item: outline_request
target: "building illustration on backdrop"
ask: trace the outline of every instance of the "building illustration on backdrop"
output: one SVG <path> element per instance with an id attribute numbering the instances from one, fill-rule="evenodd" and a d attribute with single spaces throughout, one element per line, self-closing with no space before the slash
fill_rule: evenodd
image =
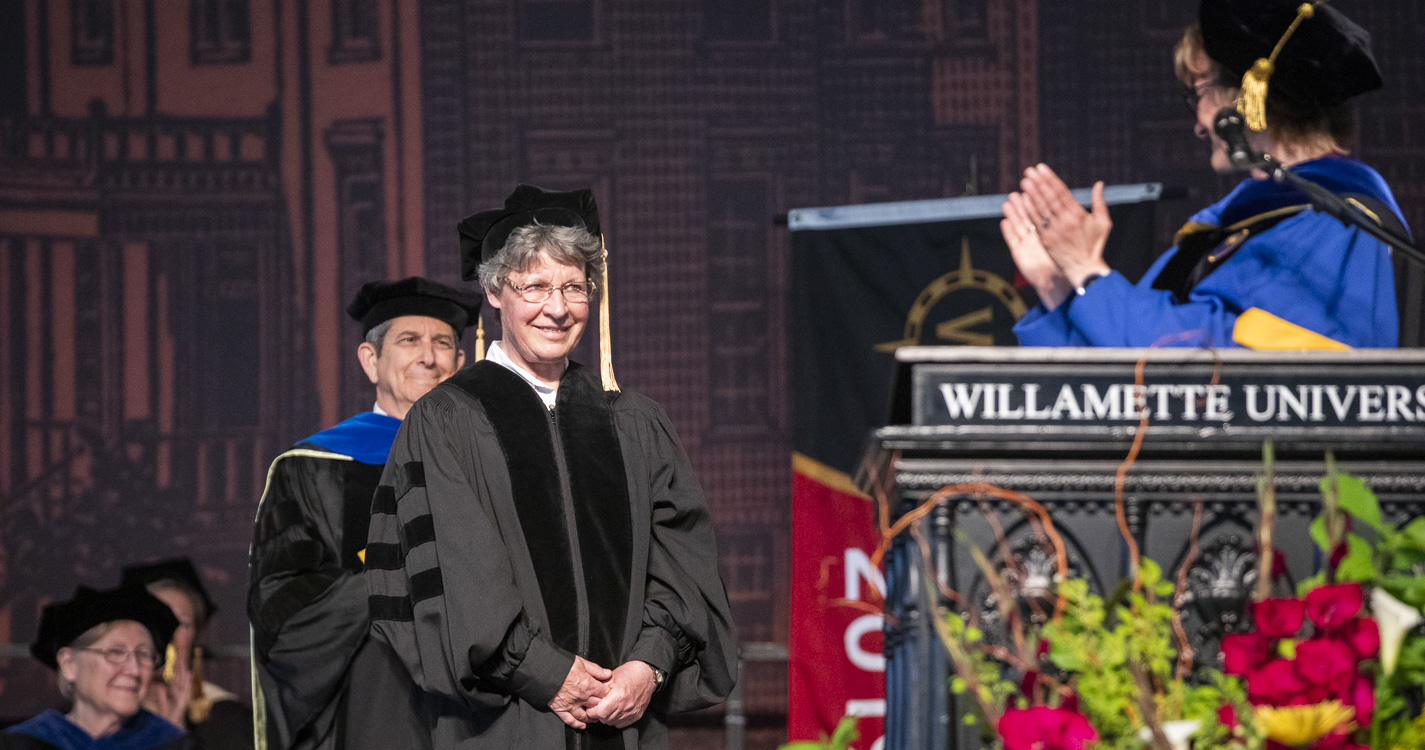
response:
<path id="1" fill-rule="evenodd" d="M 1030 0 L 703 0 L 681 3 L 593 0 L 19 0 L 0 6 L 0 565 L 0 642 L 29 639 L 37 606 L 81 580 L 110 584 L 118 565 L 157 554 L 192 554 L 213 583 L 222 609 L 218 641 L 246 641 L 240 618 L 251 517 L 271 458 L 291 441 L 371 405 L 372 395 L 351 354 L 360 338 L 341 309 L 364 280 L 418 274 L 458 281 L 454 223 L 472 211 L 498 204 L 517 181 L 558 189 L 592 185 L 604 211 L 610 251 L 615 363 L 621 382 L 665 404 L 701 476 L 717 526 L 723 571 L 744 641 L 787 641 L 790 464 L 786 323 L 788 235 L 773 219 L 794 207 L 945 197 L 1012 190 L 1023 167 L 1044 158 L 1078 183 L 1158 180 L 1190 189 L 1195 209 L 1220 192 L 1175 95 L 1170 48 L 1193 9 L 1167 0 L 1119 6 Z M 1404 123 L 1420 121 L 1422 54 L 1407 42 L 1425 31 L 1421 8 L 1377 0 L 1362 12 L 1395 85 L 1367 107 L 1362 150 L 1382 165 L 1416 226 L 1425 226 L 1425 144 Z M 748 671 L 749 710 L 775 714 L 785 707 L 785 667 L 754 664 Z M 1 665 L 0 715 L 22 714 L 23 679 L 44 673 Z M 1189 210 L 1186 201 L 1162 209 L 1164 241 Z M 961 267 L 960 247 L 947 248 L 946 273 Z"/>

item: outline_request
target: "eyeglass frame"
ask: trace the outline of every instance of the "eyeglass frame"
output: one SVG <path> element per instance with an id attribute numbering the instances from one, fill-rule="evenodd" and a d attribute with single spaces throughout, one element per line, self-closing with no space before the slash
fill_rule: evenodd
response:
<path id="1" fill-rule="evenodd" d="M 556 289 L 562 295 L 566 304 L 588 304 L 595 294 L 598 285 L 592 280 L 587 279 L 581 282 L 571 282 L 558 286 L 548 284 L 549 288 L 548 293 L 540 300 L 530 300 L 524 296 L 525 290 L 532 286 L 547 283 L 538 281 L 522 285 L 514 283 L 508 276 L 503 280 L 511 287 L 522 300 L 529 304 L 542 304 L 551 299 Z M 587 285 L 587 293 L 584 300 L 576 301 L 570 300 L 568 294 L 568 287 L 576 285 Z"/>
<path id="2" fill-rule="evenodd" d="M 135 658 L 140 666 L 157 666 L 161 660 L 161 656 L 155 651 L 146 651 L 138 648 L 132 649 L 122 649 L 118 648 L 100 649 L 89 647 L 70 647 L 74 650 L 90 652 L 100 655 L 109 663 L 116 666 L 120 666 L 127 663 L 130 657 Z M 147 659 L 143 654 L 147 653 Z"/>
<path id="3" fill-rule="evenodd" d="M 1218 81 L 1207 81 L 1193 86 L 1184 87 L 1181 93 L 1183 101 L 1189 112 L 1196 116 L 1200 102 L 1204 97 L 1205 93 L 1210 90 L 1222 86 Z"/>

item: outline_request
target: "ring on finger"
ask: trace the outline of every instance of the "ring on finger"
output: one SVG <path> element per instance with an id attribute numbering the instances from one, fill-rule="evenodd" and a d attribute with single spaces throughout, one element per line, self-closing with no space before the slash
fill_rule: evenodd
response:
<path id="1" fill-rule="evenodd" d="M 1032 223 L 1027 225 L 1027 233 L 1037 233 L 1037 227 Z"/>

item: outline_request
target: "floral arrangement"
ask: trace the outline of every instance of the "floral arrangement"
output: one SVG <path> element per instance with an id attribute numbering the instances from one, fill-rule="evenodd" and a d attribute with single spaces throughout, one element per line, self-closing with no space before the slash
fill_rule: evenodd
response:
<path id="1" fill-rule="evenodd" d="M 954 496 L 995 496 L 1016 506 L 1033 521 L 1036 535 L 1057 560 L 1056 585 L 1024 614 L 1007 572 L 995 568 L 978 548 L 962 539 L 991 588 L 1002 636 L 987 639 L 981 618 L 958 592 L 942 589 L 929 600 L 949 602 L 937 618 L 937 631 L 955 669 L 951 688 L 973 707 L 964 722 L 978 727 L 987 743 L 1008 750 L 1037 750 L 1230 748 L 1234 750 L 1425 750 L 1425 637 L 1417 630 L 1425 603 L 1425 517 L 1397 527 L 1384 521 L 1377 499 L 1360 479 L 1337 472 L 1330 456 L 1320 485 L 1323 510 L 1310 529 L 1326 563 L 1322 571 L 1293 590 L 1284 578 L 1285 561 L 1272 545 L 1276 514 L 1271 443 L 1267 443 L 1258 484 L 1259 520 L 1256 536 L 1256 581 L 1248 626 L 1223 637 L 1220 653 L 1193 655 L 1175 593 L 1184 589 L 1184 579 L 1168 580 L 1154 560 L 1140 558 L 1132 537 L 1125 533 L 1133 576 L 1107 597 L 1091 593 L 1088 581 L 1070 574 L 1062 543 L 1047 512 L 1027 496 L 984 484 L 948 486 L 894 524 L 881 523 L 886 540 L 908 529 L 934 505 Z M 1195 511 L 1191 556 L 1196 552 L 1202 506 Z M 1010 557 L 1001 531 L 987 508 L 1005 560 Z M 1125 530 L 1121 492 L 1118 503 L 1120 528 Z"/>

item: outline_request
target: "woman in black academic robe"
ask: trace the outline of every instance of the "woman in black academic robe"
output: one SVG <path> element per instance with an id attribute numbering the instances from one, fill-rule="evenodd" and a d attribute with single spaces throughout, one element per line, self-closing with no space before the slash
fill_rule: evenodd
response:
<path id="1" fill-rule="evenodd" d="M 166 605 L 141 588 L 125 587 L 102 591 L 79 586 L 71 600 L 47 606 L 43 611 L 37 639 L 31 648 L 32 655 L 57 672 L 60 692 L 72 705 L 66 713 L 51 709 L 7 730 L 0 738 L 0 750 L 189 750 L 189 739 L 184 731 L 141 707 L 142 699 L 178 623 Z"/>

